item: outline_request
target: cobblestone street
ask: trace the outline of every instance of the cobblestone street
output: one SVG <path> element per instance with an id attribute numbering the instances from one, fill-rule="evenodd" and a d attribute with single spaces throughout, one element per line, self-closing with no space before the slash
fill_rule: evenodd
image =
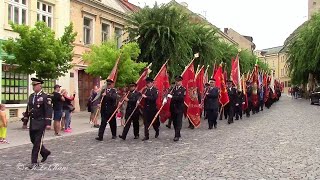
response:
<path id="1" fill-rule="evenodd" d="M 110 130 L 107 128 L 103 142 L 98 142 L 94 139 L 98 133 L 92 132 L 45 141 L 46 147 L 53 153 L 43 165 L 41 170 L 26 170 L 22 169 L 30 162 L 31 144 L 4 149 L 0 150 L 0 167 L 3 179 L 111 179 L 281 179 L 320 179 L 320 106 L 312 105 L 306 100 L 294 100 L 285 96 L 268 110 L 228 125 L 226 120 L 218 121 L 218 129 L 208 130 L 206 121 L 202 121 L 201 128 L 193 130 L 187 128 L 188 124 L 185 120 L 182 132 L 182 139 L 178 142 L 172 142 L 174 132 L 162 124 L 159 139 L 154 139 L 154 131 L 151 130 L 150 141 L 142 142 L 144 128 L 140 127 L 140 140 L 134 140 L 131 128 L 126 141 L 119 139 L 111 140 Z M 122 132 L 122 128 L 118 128 L 118 134 Z"/>

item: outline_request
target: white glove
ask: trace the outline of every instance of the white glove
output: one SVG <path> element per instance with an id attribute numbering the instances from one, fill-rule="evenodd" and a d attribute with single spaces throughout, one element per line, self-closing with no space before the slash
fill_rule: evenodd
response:
<path id="1" fill-rule="evenodd" d="M 164 98 L 163 101 L 162 105 L 163 103 L 163 105 L 167 103 L 167 98 Z"/>
<path id="2" fill-rule="evenodd" d="M 172 95 L 170 94 L 167 95 L 168 98 L 172 98 Z"/>

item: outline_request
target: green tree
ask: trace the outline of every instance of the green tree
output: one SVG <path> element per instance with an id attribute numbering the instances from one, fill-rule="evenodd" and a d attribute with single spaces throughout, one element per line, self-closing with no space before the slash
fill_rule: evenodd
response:
<path id="1" fill-rule="evenodd" d="M 312 87 L 314 84 L 314 80 L 318 80 L 320 76 L 320 17 L 320 13 L 315 13 L 308 22 L 304 23 L 298 30 L 296 35 L 288 43 L 288 52 L 287 52 L 289 56 L 287 61 L 287 65 L 290 73 L 291 79 L 293 84 L 305 84 L 309 82 Z"/>
<path id="2" fill-rule="evenodd" d="M 169 59 L 169 70 L 172 75 L 181 73 L 185 66 L 189 62 L 193 55 L 192 49 L 190 45 L 190 36 L 193 35 L 189 20 L 189 16 L 181 12 L 179 8 L 168 5 L 159 5 L 155 4 L 153 8 L 145 7 L 138 12 L 130 15 L 128 22 L 129 41 L 136 41 L 139 45 L 141 49 L 141 53 L 139 57 L 139 61 L 149 62 L 153 62 L 152 68 L 154 73 L 156 73 L 167 59 Z"/>
<path id="3" fill-rule="evenodd" d="M 15 58 L 9 58 L 5 59 L 5 62 L 12 65 L 18 65 L 14 70 L 18 72 L 28 74 L 32 74 L 36 73 L 37 77 L 45 79 L 55 79 L 61 76 L 64 76 L 67 71 L 72 67 L 71 63 L 73 54 L 73 43 L 75 39 L 76 33 L 73 32 L 73 26 L 71 23 L 69 26 L 65 27 L 65 31 L 62 37 L 58 39 L 55 39 L 55 33 L 51 28 L 47 27 L 46 23 L 42 22 L 37 22 L 34 28 L 24 25 L 20 25 L 11 23 L 12 30 L 18 33 L 19 37 L 15 39 L 11 38 L 7 41 L 5 41 L 3 47 L 4 51 L 9 54 L 14 55 Z"/>
<path id="4" fill-rule="evenodd" d="M 116 84 L 119 87 L 127 86 L 126 85 L 131 82 L 135 82 L 139 78 L 140 74 L 139 74 L 148 63 L 137 63 L 136 61 L 140 53 L 141 52 L 137 43 L 130 43 L 123 45 L 120 50 L 117 47 L 117 43 L 111 40 L 104 43 L 100 45 L 94 45 L 91 47 L 91 51 L 84 54 L 83 57 L 84 60 L 89 63 L 88 67 L 85 71 L 90 74 L 94 76 L 101 76 L 104 80 L 108 77 L 114 66 L 117 60 L 120 56 L 118 67 L 118 72 Z"/>

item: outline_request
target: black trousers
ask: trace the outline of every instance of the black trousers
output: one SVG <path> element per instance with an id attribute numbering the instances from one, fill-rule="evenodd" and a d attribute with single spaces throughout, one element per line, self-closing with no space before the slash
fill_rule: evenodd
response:
<path id="1" fill-rule="evenodd" d="M 45 130 L 30 130 L 29 133 L 30 139 L 33 145 L 31 156 L 31 163 L 38 163 L 38 159 L 39 151 L 42 156 L 47 155 L 50 151 L 45 148 L 42 142 Z M 41 149 L 40 147 L 41 145 Z"/>
<path id="2" fill-rule="evenodd" d="M 179 113 L 171 112 L 171 116 L 175 132 L 175 137 L 176 137 L 180 138 L 181 136 L 180 132 L 182 127 L 182 124 L 183 112 Z"/>
<path id="3" fill-rule="evenodd" d="M 264 104 L 264 100 L 260 100 L 260 105 L 259 103 L 260 107 L 260 110 L 263 111 Z"/>
<path id="4" fill-rule="evenodd" d="M 127 118 L 126 116 L 127 123 L 126 121 L 126 125 L 123 130 L 122 137 L 125 139 L 131 126 L 131 123 L 133 123 L 133 128 L 134 136 L 139 136 L 139 114 L 135 113 L 137 114 L 133 114 L 129 120 L 127 120 L 131 113 L 130 112 Z"/>
<path id="5" fill-rule="evenodd" d="M 145 110 L 143 114 L 144 118 L 144 129 L 145 137 L 148 138 L 149 138 L 149 129 L 148 129 L 151 123 L 157 112 L 156 108 L 155 110 Z M 153 126 L 154 130 L 157 132 L 159 132 L 160 123 L 159 118 L 158 116 L 155 121 L 152 126 Z"/>
<path id="6" fill-rule="evenodd" d="M 113 114 L 111 113 L 101 112 L 101 124 L 99 128 L 98 136 L 99 138 L 103 138 L 105 129 L 107 124 L 107 122 L 111 116 Z M 112 136 L 116 136 L 117 132 L 117 127 L 115 114 L 110 121 L 109 123 L 112 135 Z"/>
<path id="7" fill-rule="evenodd" d="M 230 112 L 230 103 L 227 104 L 223 107 L 224 109 L 223 108 L 224 114 L 225 119 L 228 119 L 228 117 L 230 114 L 229 110 Z"/>
<path id="8" fill-rule="evenodd" d="M 228 121 L 229 123 L 233 123 L 234 111 L 235 107 L 233 105 L 229 104 L 228 111 Z"/>
<path id="9" fill-rule="evenodd" d="M 252 102 L 250 101 L 248 101 L 248 108 L 244 111 L 246 111 L 246 116 L 249 117 L 250 117 L 250 112 L 252 108 Z"/>
<path id="10" fill-rule="evenodd" d="M 217 125 L 218 110 L 210 109 L 211 110 L 206 110 L 207 114 L 208 121 L 209 127 L 209 128 L 213 128 L 212 127 Z"/>
<path id="11" fill-rule="evenodd" d="M 172 121 L 173 121 L 172 118 L 172 114 L 171 116 L 168 120 L 168 124 L 167 125 L 171 127 Z"/>
<path id="12" fill-rule="evenodd" d="M 235 112 L 236 120 L 238 120 L 240 116 L 241 119 L 242 117 L 242 104 L 237 105 L 239 106 L 235 106 Z"/>

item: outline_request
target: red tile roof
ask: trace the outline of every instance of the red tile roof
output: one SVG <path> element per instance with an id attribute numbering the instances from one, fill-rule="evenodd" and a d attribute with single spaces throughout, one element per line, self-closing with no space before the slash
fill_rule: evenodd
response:
<path id="1" fill-rule="evenodd" d="M 131 3 L 127 0 L 118 0 L 130 10 L 134 12 L 136 12 L 140 10 L 140 7 L 137 6 Z"/>

